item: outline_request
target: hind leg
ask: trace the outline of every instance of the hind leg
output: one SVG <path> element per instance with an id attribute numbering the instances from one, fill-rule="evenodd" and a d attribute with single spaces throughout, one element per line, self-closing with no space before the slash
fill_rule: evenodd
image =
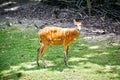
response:
<path id="1" fill-rule="evenodd" d="M 38 59 L 40 52 L 40 46 L 37 50 L 37 64 L 39 67 L 39 60 L 38 62 L 39 57 Z"/>
<path id="2" fill-rule="evenodd" d="M 39 47 L 38 50 L 41 56 L 41 59 L 43 63 L 45 68 L 46 68 L 46 64 L 44 58 L 44 53 L 49 46 L 49 44 L 42 44 L 40 49 Z M 38 58 L 37 56 L 37 58 L 37 63 L 39 67 Z"/>
<path id="3" fill-rule="evenodd" d="M 68 66 L 68 45 L 64 45 L 65 54 L 64 61 L 65 65 Z"/>
<path id="4" fill-rule="evenodd" d="M 38 48 L 37 53 L 37 64 L 39 67 L 39 60 L 38 62 L 39 57 L 39 54 L 42 54 L 44 47 L 43 43 L 41 46 L 41 47 Z"/>

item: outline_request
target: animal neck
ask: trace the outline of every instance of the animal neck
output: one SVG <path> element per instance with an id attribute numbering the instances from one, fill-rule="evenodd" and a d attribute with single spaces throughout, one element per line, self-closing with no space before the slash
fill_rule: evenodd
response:
<path id="1" fill-rule="evenodd" d="M 81 35 L 80 34 L 80 30 L 76 28 L 74 32 L 76 33 L 73 33 L 77 36 Z"/>

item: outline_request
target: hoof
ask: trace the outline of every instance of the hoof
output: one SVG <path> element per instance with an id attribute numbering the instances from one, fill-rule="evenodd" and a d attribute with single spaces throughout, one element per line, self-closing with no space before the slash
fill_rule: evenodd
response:
<path id="1" fill-rule="evenodd" d="M 37 61 L 37 66 L 39 66 L 39 63 Z"/>
<path id="2" fill-rule="evenodd" d="M 67 66 L 68 66 L 68 63 L 64 64 Z"/>
<path id="3" fill-rule="evenodd" d="M 41 65 L 37 64 L 38 67 Z"/>
<path id="4" fill-rule="evenodd" d="M 47 67 L 45 64 L 44 66 L 45 70 Z"/>
<path id="5" fill-rule="evenodd" d="M 64 62 L 67 67 L 68 65 L 68 63 L 66 61 Z"/>

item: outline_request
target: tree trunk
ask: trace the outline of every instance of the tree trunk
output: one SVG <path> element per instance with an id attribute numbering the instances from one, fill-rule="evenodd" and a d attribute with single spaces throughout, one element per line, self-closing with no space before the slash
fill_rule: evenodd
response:
<path id="1" fill-rule="evenodd" d="M 88 13 L 90 17 L 92 13 L 92 9 L 91 2 L 92 1 L 88 0 L 87 1 Z"/>

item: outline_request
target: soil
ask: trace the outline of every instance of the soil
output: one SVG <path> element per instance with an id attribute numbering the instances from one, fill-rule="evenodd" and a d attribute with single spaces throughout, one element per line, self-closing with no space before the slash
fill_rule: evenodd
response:
<path id="1" fill-rule="evenodd" d="M 120 21 L 116 19 L 112 20 L 114 19 L 107 18 L 106 16 L 89 16 L 80 11 L 73 8 L 65 7 L 55 6 L 38 2 L 31 2 L 29 3 L 20 3 L 22 4 L 14 3 L 10 3 L 9 5 L 5 5 L 5 6 L 0 5 L 0 25 L 6 25 L 10 27 L 11 26 L 18 26 L 24 28 L 22 29 L 29 28 L 39 29 L 43 27 L 44 27 L 44 25 L 48 24 L 57 26 L 62 27 L 67 27 L 71 28 L 74 27 L 73 23 L 73 19 L 76 19 L 78 21 L 83 21 L 83 26 L 81 32 L 81 36 L 83 36 L 85 40 L 89 41 L 93 41 L 100 40 L 98 41 L 109 39 L 115 40 L 112 42 L 119 42 L 120 44 Z"/>

